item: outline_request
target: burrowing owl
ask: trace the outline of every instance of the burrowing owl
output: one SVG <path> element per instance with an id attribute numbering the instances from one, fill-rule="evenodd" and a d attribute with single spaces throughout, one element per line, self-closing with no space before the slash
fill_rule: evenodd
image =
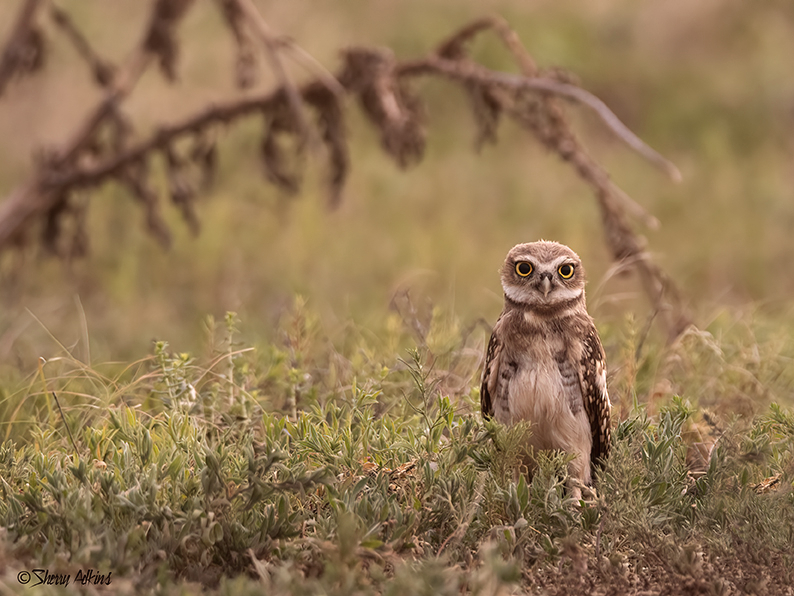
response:
<path id="1" fill-rule="evenodd" d="M 501 271 L 501 280 L 505 297 L 504 309 L 495 325 L 488 345 L 481 390 L 482 415 L 508 425 L 524 420 L 532 422 L 530 444 L 537 449 L 562 449 L 576 456 L 569 466 L 569 475 L 581 484 L 592 485 L 594 468 L 606 459 L 610 445 L 610 402 L 607 391 L 605 354 L 595 326 L 586 309 L 585 296 L 585 273 L 579 257 L 568 247 L 555 242 L 541 241 L 517 245 L 509 251 Z M 574 483 L 574 497 L 582 495 Z"/>

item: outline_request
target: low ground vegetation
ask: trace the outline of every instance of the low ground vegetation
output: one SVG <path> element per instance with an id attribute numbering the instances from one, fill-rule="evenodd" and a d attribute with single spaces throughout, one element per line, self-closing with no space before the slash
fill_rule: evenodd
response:
<path id="1" fill-rule="evenodd" d="M 673 347 L 638 346 L 635 332 L 606 331 L 616 412 L 612 456 L 598 481 L 598 497 L 577 507 L 565 490 L 565 454 L 527 454 L 522 446 L 527 427 L 506 429 L 479 417 L 477 379 L 481 346 L 438 316 L 420 348 L 395 318 L 381 339 L 367 341 L 357 332 L 335 346 L 325 338 L 304 304 L 298 303 L 281 325 L 282 342 L 254 349 L 240 343 L 236 317 L 209 326 L 207 355 L 194 358 L 158 341 L 151 356 L 131 364 L 86 365 L 65 352 L 16 390 L 5 388 L 0 405 L 6 423 L 0 455 L 0 572 L 5 589 L 18 589 L 17 573 L 36 568 L 75 575 L 80 568 L 111 574 L 113 592 L 248 594 L 424 594 L 595 593 L 787 594 L 794 583 L 794 463 L 794 414 L 791 409 L 790 346 L 777 340 L 754 344 L 755 352 L 735 334 L 692 332 Z M 753 383 L 735 383 L 738 369 L 753 377 Z"/>

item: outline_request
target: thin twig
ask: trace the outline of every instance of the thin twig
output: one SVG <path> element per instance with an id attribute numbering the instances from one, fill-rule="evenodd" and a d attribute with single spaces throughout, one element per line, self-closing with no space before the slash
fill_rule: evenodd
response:
<path id="1" fill-rule="evenodd" d="M 76 445 L 59 400 L 54 390 L 50 392 L 55 400 L 58 409 L 63 423 L 66 428 L 69 439 L 73 447 L 76 456 L 79 456 L 79 452 Z M 39 373 L 45 392 L 47 391 L 46 379 L 43 370 L 43 364 L 47 363 L 43 357 L 39 357 L 38 366 Z"/>
<path id="2" fill-rule="evenodd" d="M 676 182 L 681 181 L 681 174 L 677 167 L 646 144 L 621 122 L 619 118 L 598 98 L 580 87 L 552 79 L 536 76 L 537 70 L 536 63 L 505 20 L 497 16 L 491 16 L 477 20 L 461 29 L 439 46 L 436 56 L 404 65 L 402 69 L 404 75 L 414 69 L 420 71 L 428 65 L 434 71 L 472 82 L 472 72 L 462 72 L 460 60 L 456 60 L 460 55 L 462 45 L 482 31 L 490 29 L 495 31 L 505 46 L 511 53 L 524 76 L 513 75 L 488 70 L 470 61 L 466 63 L 466 70 L 480 70 L 485 80 L 476 82 L 495 83 L 508 87 L 530 89 L 550 92 L 556 95 L 573 99 L 591 108 L 617 136 L 638 153 L 662 169 Z M 629 199 L 633 206 L 639 206 Z"/>
<path id="3" fill-rule="evenodd" d="M 638 341 L 635 349 L 634 360 L 638 365 L 642 351 L 642 350 L 650 332 L 652 324 L 659 312 L 658 305 L 647 318 L 646 322 L 639 335 L 639 341 Z"/>
<path id="4" fill-rule="evenodd" d="M 444 58 L 458 58 L 463 52 L 463 46 L 470 41 L 479 33 L 492 29 L 498 36 L 506 48 L 512 55 L 521 72 L 526 76 L 536 76 L 537 68 L 535 61 L 523 45 L 517 35 L 503 18 L 497 15 L 491 15 L 474 21 L 456 32 L 446 40 L 439 45 L 435 54 Z"/>
<path id="5" fill-rule="evenodd" d="M 300 130 L 302 138 L 314 147 L 319 147 L 320 143 L 314 131 L 307 121 L 305 109 L 301 95 L 288 74 L 279 53 L 280 45 L 269 26 L 251 0 L 235 0 L 254 28 L 264 44 L 271 67 L 287 97 L 293 114 Z"/>
<path id="6" fill-rule="evenodd" d="M 321 82 L 337 97 L 342 99 L 346 94 L 346 90 L 339 80 L 314 57 L 291 39 L 283 39 L 279 41 L 287 51 L 291 53 L 296 61 L 301 64 L 310 72 L 314 73 Z"/>
<path id="7" fill-rule="evenodd" d="M 606 513 L 602 513 L 601 517 L 596 535 L 595 552 L 595 558 L 597 563 L 598 563 L 600 555 L 601 542 Z"/>
<path id="8" fill-rule="evenodd" d="M 114 76 L 114 67 L 108 62 L 102 59 L 94 50 L 88 41 L 76 26 L 69 15 L 59 7 L 51 2 L 50 7 L 50 12 L 55 23 L 66 35 L 78 53 L 89 65 L 93 73 L 94 78 L 99 85 L 103 87 L 108 87 L 111 83 Z"/>
<path id="9" fill-rule="evenodd" d="M 602 100 L 578 86 L 543 77 L 530 77 L 495 71 L 480 66 L 468 65 L 462 67 L 459 61 L 446 59 L 434 56 L 425 59 L 404 63 L 397 68 L 400 76 L 414 76 L 435 73 L 442 74 L 456 80 L 467 82 L 474 82 L 485 85 L 492 84 L 513 89 L 520 89 L 545 92 L 562 97 L 574 100 L 592 109 L 615 135 L 643 157 L 667 173 L 672 180 L 679 182 L 682 178 L 680 172 L 676 166 L 642 141 L 616 116 Z"/>
<path id="10" fill-rule="evenodd" d="M 214 124 L 228 122 L 243 116 L 266 110 L 280 100 L 280 89 L 266 95 L 215 105 L 187 118 L 181 122 L 163 127 L 146 139 L 130 147 L 124 151 L 90 167 L 74 168 L 63 173 L 57 172 L 44 176 L 41 183 L 46 188 L 53 188 L 94 185 L 100 183 L 108 177 L 115 176 L 129 165 L 139 161 L 152 150 L 165 147 L 181 136 L 194 133 Z M 0 226 L 0 245 L 2 245 L 2 231 Z"/>
<path id="11" fill-rule="evenodd" d="M 2 96 L 7 85 L 17 72 L 26 58 L 24 46 L 29 39 L 37 12 L 43 0 L 26 0 L 21 10 L 0 58 L 0 96 Z"/>
<path id="12" fill-rule="evenodd" d="M 72 445 L 76 455 L 80 455 L 66 419 L 58 398 L 56 393 L 52 390 L 51 393 L 54 398 L 62 419 L 63 423 L 66 428 L 69 439 Z"/>
<path id="13" fill-rule="evenodd" d="M 478 481 L 475 490 L 474 498 L 468 508 L 466 518 L 443 542 L 436 553 L 437 558 L 443 551 L 450 543 L 454 544 L 462 540 L 476 514 L 480 508 L 482 500 L 484 497 L 485 474 L 481 472 L 478 475 Z"/>
<path id="14" fill-rule="evenodd" d="M 537 73 L 537 65 L 532 57 L 521 42 L 517 34 L 502 17 L 491 17 L 492 26 L 514 58 L 516 62 L 525 76 L 535 76 Z"/>
<path id="15" fill-rule="evenodd" d="M 91 364 L 91 357 L 90 342 L 87 318 L 79 294 L 75 293 L 74 298 L 75 304 L 78 311 L 81 332 L 84 345 L 85 357 L 85 362 L 89 367 Z"/>
<path id="16" fill-rule="evenodd" d="M 525 77 L 537 79 L 537 69 L 535 61 L 523 45 L 517 35 L 503 18 L 496 16 L 490 16 L 477 21 L 459 31 L 452 37 L 440 45 L 436 53 L 443 58 L 456 58 L 462 54 L 462 45 L 469 41 L 477 34 L 483 31 L 492 30 L 496 33 L 506 48 L 512 55 L 517 65 Z M 613 183 L 614 194 L 623 201 L 626 208 L 630 214 L 651 229 L 659 229 L 659 221 Z M 468 67 L 477 67 L 475 63 L 467 61 Z M 552 104 L 548 108 L 556 110 L 556 106 Z"/>

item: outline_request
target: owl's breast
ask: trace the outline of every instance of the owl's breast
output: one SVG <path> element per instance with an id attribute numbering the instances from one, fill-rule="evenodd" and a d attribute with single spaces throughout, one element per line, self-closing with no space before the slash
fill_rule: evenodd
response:
<path id="1" fill-rule="evenodd" d="M 509 422 L 514 423 L 521 420 L 528 420 L 536 423 L 558 417 L 566 405 L 563 380 L 555 360 L 550 355 L 546 358 L 526 358 L 517 365 L 515 375 L 509 384 L 507 392 L 512 420 Z"/>
<path id="2" fill-rule="evenodd" d="M 501 421 L 507 424 L 512 424 L 524 420 L 532 423 L 532 434 L 531 443 L 536 447 L 542 449 L 552 449 L 565 448 L 583 441 L 588 434 L 587 420 L 581 409 L 573 411 L 570 406 L 573 388 L 569 379 L 564 378 L 558 355 L 563 346 L 547 341 L 534 345 L 515 358 L 515 371 L 506 388 L 507 403 Z M 579 392 L 578 383 L 575 391 Z"/>

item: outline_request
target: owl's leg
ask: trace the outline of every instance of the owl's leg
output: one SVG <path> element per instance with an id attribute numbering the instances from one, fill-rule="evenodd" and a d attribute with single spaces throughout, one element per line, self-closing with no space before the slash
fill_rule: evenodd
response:
<path id="1" fill-rule="evenodd" d="M 571 495 L 577 503 L 582 500 L 582 490 L 587 489 L 590 482 L 590 470 L 589 453 L 586 458 L 581 452 L 578 452 L 576 458 L 568 464 L 568 480 L 567 484 Z"/>
<path id="2" fill-rule="evenodd" d="M 568 463 L 568 485 L 570 493 L 578 502 L 582 497 L 582 491 L 592 484 L 590 457 L 592 446 L 592 438 L 590 434 L 589 422 L 584 411 L 581 410 L 571 417 L 571 422 L 563 436 L 563 449 L 568 453 L 576 457 Z"/>
<path id="3" fill-rule="evenodd" d="M 582 491 L 577 480 L 569 478 L 568 487 L 570 494 L 574 501 L 577 506 L 579 505 L 582 500 Z"/>

